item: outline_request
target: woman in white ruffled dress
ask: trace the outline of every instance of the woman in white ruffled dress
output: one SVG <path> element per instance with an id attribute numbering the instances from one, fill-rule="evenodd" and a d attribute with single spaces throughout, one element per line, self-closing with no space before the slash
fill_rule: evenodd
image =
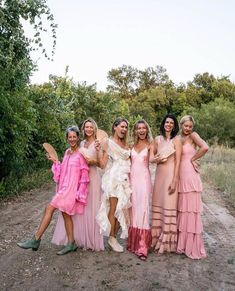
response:
<path id="1" fill-rule="evenodd" d="M 112 129 L 112 137 L 108 139 L 106 145 L 102 147 L 99 141 L 96 141 L 96 148 L 98 152 L 98 157 L 100 166 L 105 169 L 102 179 L 102 188 L 103 192 L 101 201 L 101 205 L 96 218 L 101 230 L 104 235 L 109 236 L 108 243 L 112 250 L 119 252 L 124 252 L 123 248 L 119 243 L 116 238 L 119 229 L 121 226 L 121 238 L 127 238 L 128 234 L 128 209 L 131 205 L 130 200 L 131 193 L 129 177 L 130 169 L 130 150 L 126 140 L 128 131 L 128 121 L 123 118 L 117 118 L 113 124 Z"/>

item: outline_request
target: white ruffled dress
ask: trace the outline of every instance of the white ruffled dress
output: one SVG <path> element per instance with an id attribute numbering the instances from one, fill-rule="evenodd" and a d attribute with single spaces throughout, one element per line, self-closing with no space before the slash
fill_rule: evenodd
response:
<path id="1" fill-rule="evenodd" d="M 131 193 L 129 176 L 130 172 L 130 149 L 124 149 L 117 144 L 111 139 L 108 139 L 108 151 L 107 149 L 108 157 L 108 162 L 106 166 L 105 171 L 102 178 L 102 190 L 103 190 L 100 208 L 96 217 L 97 223 L 99 224 L 101 233 L 109 237 L 111 226 L 108 218 L 109 206 L 109 198 L 114 197 L 118 198 L 118 201 L 115 213 L 115 217 L 116 217 L 120 224 L 121 230 L 121 238 L 125 238 L 128 237 L 128 209 L 131 205 L 130 200 Z"/>

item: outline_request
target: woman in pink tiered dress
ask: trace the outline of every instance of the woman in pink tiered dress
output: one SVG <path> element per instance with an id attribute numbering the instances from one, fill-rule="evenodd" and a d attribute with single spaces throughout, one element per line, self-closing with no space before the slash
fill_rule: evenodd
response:
<path id="1" fill-rule="evenodd" d="M 179 176 L 179 168 L 181 153 L 181 142 L 177 135 L 179 129 L 177 120 L 174 115 L 169 114 L 164 117 L 160 127 L 161 135 L 155 138 L 155 142 L 151 148 L 150 155 L 150 161 L 155 162 L 157 166 L 152 199 L 152 248 L 157 253 L 172 252 L 176 252 L 177 240 L 177 209 L 178 193 L 177 189 Z"/>
<path id="2" fill-rule="evenodd" d="M 208 147 L 205 141 L 201 139 L 197 133 L 192 131 L 195 123 L 193 118 L 189 115 L 183 117 L 180 122 L 181 130 L 181 139 L 183 147 L 180 169 L 179 191 L 178 210 L 178 216 L 177 227 L 179 232 L 178 236 L 177 253 L 183 253 L 187 256 L 193 259 L 199 259 L 207 257 L 202 237 L 203 228 L 201 218 L 202 207 L 203 208 L 201 199 L 202 185 L 199 172 L 199 165 L 197 160 L 203 156 L 207 151 Z"/>
<path id="3" fill-rule="evenodd" d="M 129 227 L 128 236 L 127 249 L 132 252 L 136 254 L 141 260 L 146 260 L 151 243 L 150 215 L 149 210 L 152 187 L 151 182 L 151 178 L 149 168 L 149 153 L 150 143 L 152 138 L 149 126 L 145 120 L 140 120 L 135 123 L 133 130 L 134 145 L 131 151 L 131 169 L 130 176 L 132 193 L 131 198 L 131 226 Z"/>
<path id="4" fill-rule="evenodd" d="M 89 169 L 85 160 L 78 150 L 79 136 L 79 129 L 75 126 L 67 128 L 66 137 L 69 144 L 70 148 L 66 150 L 62 163 L 60 163 L 50 156 L 47 157 L 53 161 L 52 170 L 54 174 L 54 181 L 58 184 L 56 193 L 49 204 L 46 208 L 42 219 L 38 229 L 32 239 L 23 242 L 17 243 L 18 246 L 25 249 L 37 250 L 40 244 L 41 238 L 51 221 L 53 213 L 57 209 L 62 212 L 67 235 L 68 237 L 68 243 L 61 251 L 57 252 L 58 255 L 62 255 L 76 250 L 77 247 L 74 241 L 73 226 L 72 216 L 76 214 L 82 214 L 87 201 L 87 185 L 89 181 L 89 174 L 88 176 Z"/>
<path id="5" fill-rule="evenodd" d="M 88 191 L 87 204 L 84 210 L 83 215 L 73 215 L 74 231 L 74 236 L 77 246 L 87 249 L 97 251 L 104 250 L 103 236 L 100 232 L 100 228 L 96 221 L 96 216 L 100 205 L 101 193 L 101 178 L 97 168 L 98 164 L 97 159 L 97 152 L 95 148 L 95 141 L 97 130 L 97 123 L 91 118 L 89 118 L 83 122 L 81 129 L 83 133 L 84 139 L 80 145 L 80 149 L 84 154 L 86 160 L 89 166 L 89 176 L 90 182 L 88 186 Z M 59 215 L 55 230 L 53 237 L 52 242 L 58 245 L 66 245 L 68 240 L 65 229 L 62 215 Z"/>

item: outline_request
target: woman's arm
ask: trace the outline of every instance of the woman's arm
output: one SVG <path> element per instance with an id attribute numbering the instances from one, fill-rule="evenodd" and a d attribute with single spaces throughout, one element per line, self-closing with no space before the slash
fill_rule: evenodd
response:
<path id="1" fill-rule="evenodd" d="M 98 160 L 87 157 L 85 157 L 85 159 L 88 165 L 91 166 L 99 166 Z"/>
<path id="2" fill-rule="evenodd" d="M 89 176 L 89 168 L 83 156 L 81 154 L 79 163 L 80 165 L 80 178 L 78 187 L 76 195 L 76 200 L 80 203 L 84 205 L 86 205 L 88 192 Z"/>
<path id="3" fill-rule="evenodd" d="M 104 169 L 106 167 L 108 160 L 108 155 L 107 150 L 108 146 L 106 144 L 105 149 L 101 147 L 101 144 L 99 140 L 96 140 L 95 143 L 95 147 L 97 151 L 98 165 L 101 169 Z"/>
<path id="4" fill-rule="evenodd" d="M 196 153 L 192 158 L 191 160 L 192 162 L 200 158 L 205 155 L 206 152 L 208 151 L 209 147 L 205 141 L 195 132 L 192 132 L 190 136 L 194 144 L 198 147 L 199 147 L 198 151 Z"/>
<path id="5" fill-rule="evenodd" d="M 196 172 L 199 172 L 199 167 L 200 165 L 198 159 L 205 155 L 209 148 L 206 142 L 195 132 L 193 132 L 190 136 L 190 137 L 195 145 L 199 148 L 195 155 L 191 158 L 191 162 Z"/>
<path id="6" fill-rule="evenodd" d="M 169 194 L 173 194 L 175 191 L 178 184 L 179 178 L 179 170 L 181 157 L 182 151 L 182 143 L 180 137 L 176 137 L 174 140 L 175 152 L 175 161 L 174 174 L 172 182 L 170 186 L 169 187 Z"/>

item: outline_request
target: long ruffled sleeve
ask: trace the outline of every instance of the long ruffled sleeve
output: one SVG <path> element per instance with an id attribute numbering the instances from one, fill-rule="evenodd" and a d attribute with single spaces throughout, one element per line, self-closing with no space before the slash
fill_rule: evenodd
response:
<path id="1" fill-rule="evenodd" d="M 60 162 L 56 162 L 55 164 L 54 162 L 51 169 L 53 173 L 53 180 L 57 183 L 59 182 L 61 170 L 61 164 Z"/>
<path id="2" fill-rule="evenodd" d="M 87 163 L 83 157 L 84 156 L 81 156 L 80 163 L 80 178 L 78 190 L 76 194 L 76 200 L 83 205 L 86 205 L 87 201 L 88 189 L 88 184 L 90 180 L 89 177 L 89 168 L 87 164 Z"/>

